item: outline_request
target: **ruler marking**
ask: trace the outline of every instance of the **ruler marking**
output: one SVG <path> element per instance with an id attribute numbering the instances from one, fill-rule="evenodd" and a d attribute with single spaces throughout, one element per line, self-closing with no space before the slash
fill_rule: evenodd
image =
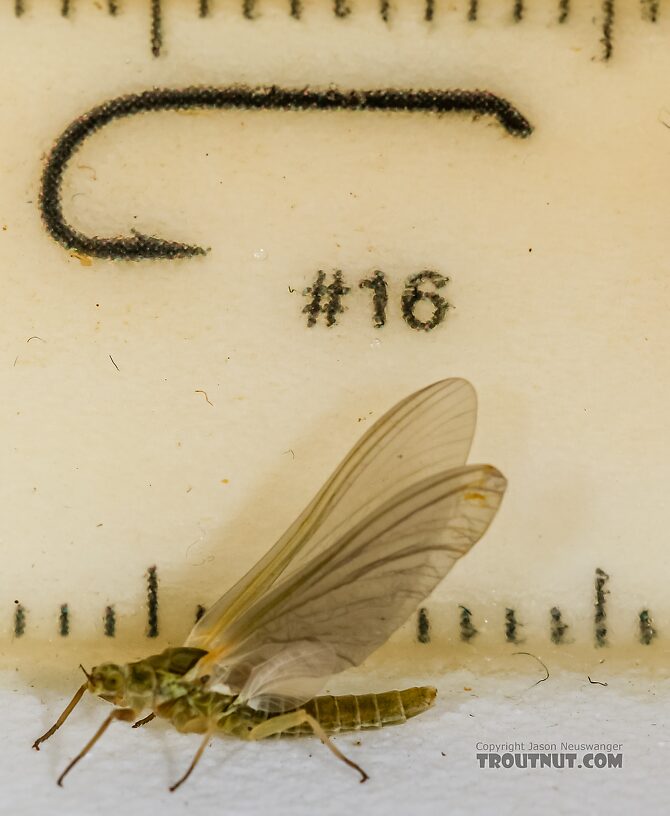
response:
<path id="1" fill-rule="evenodd" d="M 566 22 L 568 19 L 570 11 L 570 0 L 559 0 L 559 11 L 558 22 L 562 24 Z"/>
<path id="2" fill-rule="evenodd" d="M 434 19 L 435 7 L 435 0 L 425 0 L 425 4 L 424 17 L 425 21 L 430 22 Z"/>
<path id="3" fill-rule="evenodd" d="M 108 605 L 105 610 L 104 617 L 104 635 L 107 637 L 115 637 L 116 631 L 116 616 L 114 608 L 112 605 Z"/>
<path id="4" fill-rule="evenodd" d="M 388 23 L 390 14 L 390 0 L 380 0 L 379 7 L 379 11 L 381 18 L 384 22 Z"/>
<path id="5" fill-rule="evenodd" d="M 108 0 L 107 7 L 109 15 L 113 16 L 117 16 L 119 8 L 116 0 Z"/>
<path id="6" fill-rule="evenodd" d="M 517 621 L 515 609 L 510 608 L 506 608 L 505 615 L 505 638 L 507 642 L 515 644 L 521 643 L 523 639 L 519 637 L 518 628 L 523 625 Z"/>
<path id="7" fill-rule="evenodd" d="M 550 638 L 554 644 L 559 645 L 564 642 L 565 634 L 566 630 L 569 628 L 568 624 L 564 623 L 562 619 L 562 613 L 558 607 L 554 606 L 550 611 L 551 624 L 550 625 Z"/>
<path id="8" fill-rule="evenodd" d="M 209 0 L 199 0 L 198 13 L 200 18 L 205 18 L 209 16 L 210 12 L 210 7 Z"/>
<path id="9" fill-rule="evenodd" d="M 603 47 L 602 57 L 603 61 L 607 61 L 611 58 L 613 51 L 613 32 L 615 12 L 615 0 L 603 0 L 602 10 L 603 16 L 601 43 Z"/>
<path id="10" fill-rule="evenodd" d="M 524 11 L 524 5 L 523 0 L 515 0 L 513 10 L 513 18 L 515 22 L 519 22 L 523 19 Z"/>
<path id="11" fill-rule="evenodd" d="M 465 642 L 469 642 L 474 637 L 478 634 L 478 631 L 472 622 L 472 613 L 467 607 L 460 605 L 459 623 L 460 629 L 460 639 Z"/>
<path id="12" fill-rule="evenodd" d="M 161 50 L 163 41 L 162 24 L 162 11 L 161 0 L 151 0 L 151 51 L 154 57 L 159 57 Z"/>
<path id="13" fill-rule="evenodd" d="M 423 644 L 427 644 L 431 641 L 430 630 L 430 622 L 428 616 L 427 608 L 423 607 L 418 610 L 417 629 L 417 640 Z"/>
<path id="14" fill-rule="evenodd" d="M 351 8 L 347 5 L 346 0 L 334 0 L 334 4 L 333 9 L 335 16 L 339 18 L 344 18 L 351 14 Z"/>
<path id="15" fill-rule="evenodd" d="M 641 0 L 642 12 L 642 18 L 650 22 L 655 23 L 658 21 L 660 4 L 658 0 Z"/>
<path id="16" fill-rule="evenodd" d="M 68 603 L 65 603 L 60 605 L 59 618 L 59 634 L 63 637 L 68 636 L 70 631 L 70 615 Z"/>
<path id="17" fill-rule="evenodd" d="M 594 618 L 595 640 L 596 646 L 601 647 L 607 645 L 606 604 L 606 597 L 609 593 L 606 586 L 610 576 L 601 569 L 597 568 L 595 574 L 595 609 Z"/>
<path id="18" fill-rule="evenodd" d="M 303 9 L 301 0 L 290 0 L 290 16 L 297 20 L 301 19 Z"/>
<path id="19" fill-rule="evenodd" d="M 469 0 L 468 12 L 467 19 L 470 22 L 476 22 L 478 17 L 478 0 Z"/>
<path id="20" fill-rule="evenodd" d="M 157 569 L 155 565 L 149 567 L 147 571 L 147 636 L 150 638 L 155 638 L 159 635 L 158 616 L 158 586 Z"/>
<path id="21" fill-rule="evenodd" d="M 71 10 L 71 5 L 70 0 L 62 0 L 61 7 L 61 16 L 68 18 Z"/>
<path id="22" fill-rule="evenodd" d="M 25 633 L 26 623 L 26 611 L 22 604 L 15 600 L 15 605 L 13 628 L 15 638 L 16 637 L 20 637 Z"/>
<path id="23" fill-rule="evenodd" d="M 242 12 L 244 17 L 249 20 L 253 20 L 256 16 L 255 11 L 255 0 L 243 0 L 242 7 Z"/>
<path id="24" fill-rule="evenodd" d="M 16 17 L 20 17 L 24 14 L 25 10 L 25 6 L 23 0 L 15 0 L 14 7 L 14 12 Z"/>
<path id="25" fill-rule="evenodd" d="M 643 609 L 639 615 L 639 640 L 644 645 L 651 645 L 652 641 L 657 637 L 657 631 L 653 625 L 653 621 L 648 609 Z"/>

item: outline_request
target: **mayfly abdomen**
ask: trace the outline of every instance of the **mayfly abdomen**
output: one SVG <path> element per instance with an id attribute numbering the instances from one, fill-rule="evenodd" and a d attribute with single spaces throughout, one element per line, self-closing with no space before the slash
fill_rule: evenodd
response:
<path id="1" fill-rule="evenodd" d="M 304 704 L 302 708 L 317 720 L 326 732 L 331 733 L 374 728 L 403 723 L 408 719 L 425 711 L 433 705 L 436 695 L 436 689 L 432 687 L 415 687 L 407 689 L 390 691 L 378 694 L 343 695 L 335 696 L 326 695 L 317 697 Z M 280 736 L 294 736 L 313 733 L 308 723 L 283 732 Z"/>

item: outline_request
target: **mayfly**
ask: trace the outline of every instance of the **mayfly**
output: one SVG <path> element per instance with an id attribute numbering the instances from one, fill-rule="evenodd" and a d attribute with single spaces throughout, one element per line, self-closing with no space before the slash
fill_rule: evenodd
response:
<path id="1" fill-rule="evenodd" d="M 170 790 L 174 790 L 188 778 L 214 734 L 227 734 L 252 741 L 272 736 L 314 733 L 340 759 L 359 772 L 364 782 L 368 775 L 333 744 L 327 734 L 401 723 L 431 707 L 437 691 L 429 686 L 382 693 L 342 696 L 316 696 L 330 676 L 359 664 L 390 637 L 488 528 L 501 502 L 507 481 L 490 465 L 465 465 L 476 422 L 476 393 L 471 385 L 463 379 L 447 379 L 430 385 L 399 402 L 366 432 L 303 512 L 269 552 L 198 621 L 184 645 L 127 665 L 105 664 L 93 668 L 55 724 L 33 744 L 36 749 L 61 726 L 87 690 L 115 706 L 94 735 L 62 773 L 57 783 L 86 755 L 115 719 L 142 725 L 157 716 L 169 720 L 178 731 L 205 735 L 189 767 Z"/>

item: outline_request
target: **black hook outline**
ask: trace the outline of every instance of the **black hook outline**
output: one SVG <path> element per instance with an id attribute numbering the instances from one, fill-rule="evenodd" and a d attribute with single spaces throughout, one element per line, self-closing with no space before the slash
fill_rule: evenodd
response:
<path id="1" fill-rule="evenodd" d="M 505 99 L 487 91 L 435 90 L 406 91 L 393 89 L 352 91 L 303 89 L 293 90 L 276 87 L 252 87 L 235 85 L 221 88 L 209 87 L 188 87 L 181 89 L 156 89 L 118 97 L 93 108 L 70 124 L 57 140 L 46 161 L 43 173 L 39 203 L 44 224 L 50 235 L 68 250 L 100 258 L 129 260 L 182 258 L 205 254 L 206 250 L 199 246 L 170 241 L 134 232 L 132 237 L 106 238 L 85 235 L 70 226 L 64 218 L 61 199 L 61 189 L 64 173 L 71 158 L 89 136 L 114 120 L 141 113 L 172 110 L 213 109 L 276 110 L 335 110 L 445 113 L 455 111 L 468 111 L 478 115 L 493 115 L 508 133 L 517 137 L 528 137 L 533 130 L 526 118 Z"/>

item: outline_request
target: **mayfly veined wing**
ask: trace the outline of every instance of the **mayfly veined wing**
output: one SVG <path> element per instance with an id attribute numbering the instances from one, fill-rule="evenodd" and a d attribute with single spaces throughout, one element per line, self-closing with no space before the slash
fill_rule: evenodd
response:
<path id="1" fill-rule="evenodd" d="M 331 675 L 361 663 L 390 637 L 446 575 L 455 562 L 481 538 L 497 512 L 506 486 L 505 478 L 491 465 L 465 465 L 476 422 L 476 392 L 466 380 L 445 379 L 412 394 L 381 417 L 354 447 L 309 505 L 272 549 L 202 617 L 183 645 L 128 665 L 104 664 L 94 668 L 54 726 L 34 743 L 35 749 L 59 728 L 87 690 L 116 706 L 59 779 L 59 783 L 116 719 L 130 721 L 149 711 L 136 725 L 158 716 L 169 720 L 179 731 L 205 734 L 189 769 L 171 789 L 178 787 L 190 774 L 212 736 L 222 733 L 253 740 L 279 735 L 315 733 L 336 755 L 367 779 L 366 773 L 331 744 L 328 733 L 403 722 L 431 707 L 437 691 L 431 687 L 352 696 L 316 696 Z"/>

